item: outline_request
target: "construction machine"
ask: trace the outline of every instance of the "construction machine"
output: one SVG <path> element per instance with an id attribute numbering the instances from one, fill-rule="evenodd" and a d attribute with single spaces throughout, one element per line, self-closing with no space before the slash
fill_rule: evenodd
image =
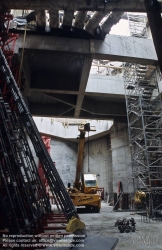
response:
<path id="1" fill-rule="evenodd" d="M 84 245 L 90 247 L 98 249 L 101 245 L 102 239 L 102 249 L 107 250 L 107 245 L 111 248 L 116 246 L 118 239 L 112 239 L 113 243 L 109 245 L 109 239 L 97 236 L 87 237 L 85 223 L 79 218 L 74 205 L 56 169 L 37 128 L 30 112 L 25 102 L 12 72 L 16 70 L 13 66 L 14 45 L 10 46 L 12 41 L 15 45 L 14 34 L 8 34 L 9 27 L 9 23 L 12 17 L 9 13 L 0 13 L 0 20 L 3 29 L 0 28 L 0 120 L 0 223 L 0 238 L 1 236 L 0 249 L 11 246 L 12 236 L 16 235 L 18 245 L 21 249 L 25 243 L 22 239 L 22 235 L 29 238 L 31 235 L 30 246 L 34 249 L 47 244 L 40 241 L 41 236 L 53 237 L 52 243 L 54 243 L 54 248 L 60 246 L 62 250 L 66 244 L 66 249 L 70 249 L 74 246 L 79 248 L 83 246 L 82 242 L 85 240 Z M 48 196 L 39 176 L 36 164 L 33 157 L 28 140 L 30 139 L 33 145 L 35 152 L 39 159 L 44 173 L 50 187 L 51 192 L 58 207 L 59 214 L 55 214 L 51 211 L 51 207 Z M 70 234 L 68 240 L 72 235 L 73 241 L 58 241 L 63 238 L 66 234 L 60 225 L 61 232 L 57 230 L 57 227 L 51 227 L 47 224 L 65 223 L 63 221 L 68 223 L 66 230 Z M 34 235 L 36 236 L 34 241 L 32 240 Z M 3 245 L 3 237 L 6 239 Z"/>
<path id="2" fill-rule="evenodd" d="M 146 207 L 146 193 L 144 191 L 138 190 L 135 192 L 134 200 L 135 206 L 137 209 L 141 209 Z"/>
<path id="3" fill-rule="evenodd" d="M 86 173 L 82 173 L 83 159 L 84 148 L 85 140 L 85 133 L 91 131 L 95 131 L 95 127 L 94 126 L 90 126 L 90 123 L 85 123 L 87 124 L 82 124 L 78 129 L 80 132 L 79 138 L 78 153 L 77 163 L 76 170 L 76 174 L 75 181 L 72 188 L 71 187 L 70 182 L 68 188 L 68 192 L 71 198 L 73 203 L 76 207 L 85 206 L 87 211 L 92 212 L 99 212 L 101 207 L 101 200 L 100 196 L 97 192 L 98 187 L 97 180 L 97 175 L 95 174 Z"/>

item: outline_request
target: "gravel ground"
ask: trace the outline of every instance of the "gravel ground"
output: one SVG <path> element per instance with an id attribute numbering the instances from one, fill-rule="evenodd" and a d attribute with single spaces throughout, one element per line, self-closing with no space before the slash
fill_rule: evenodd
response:
<path id="1" fill-rule="evenodd" d="M 102 207 L 99 214 L 95 213 L 87 214 L 79 213 L 80 218 L 85 222 L 87 230 L 87 235 L 99 235 L 104 236 L 115 237 L 119 239 L 119 241 L 115 250 L 121 250 L 125 249 L 130 250 L 141 250 L 145 249 L 158 250 L 162 250 L 162 222 L 152 222 L 154 221 L 145 222 L 141 221 L 141 216 L 132 212 L 111 212 L 113 207 L 108 206 L 107 203 L 102 203 Z M 134 217 L 136 224 L 136 231 L 132 233 L 120 233 L 117 226 L 115 228 L 115 223 L 117 219 L 123 219 L 123 217 L 129 219 Z"/>

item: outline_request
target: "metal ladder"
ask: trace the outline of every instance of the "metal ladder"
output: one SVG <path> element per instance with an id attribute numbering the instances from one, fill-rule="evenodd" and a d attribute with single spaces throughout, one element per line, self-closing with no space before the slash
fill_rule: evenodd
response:
<path id="1" fill-rule="evenodd" d="M 8 86 L 11 92 L 11 94 L 16 104 L 19 117 L 19 124 L 22 123 L 24 128 L 30 139 L 33 144 L 36 154 L 40 161 L 45 175 L 50 187 L 52 194 L 55 198 L 59 204 L 68 221 L 72 218 L 72 216 L 78 218 L 75 207 L 74 206 L 68 193 L 67 192 L 65 187 L 58 173 L 56 168 L 54 167 L 52 159 L 48 153 L 40 135 L 40 134 L 28 109 L 13 77 L 12 73 L 3 54 L 2 50 L 0 50 L 0 69 L 6 80 Z M 19 158 L 20 162 L 18 167 L 21 168 L 21 162 L 26 156 L 25 154 L 23 158 Z M 8 140 L 11 140 L 11 135 L 8 130 Z M 9 109 L 8 114 L 11 120 Z M 22 175 L 22 183 L 24 177 Z M 24 169 L 25 173 L 26 175 L 26 169 Z M 7 105 L 5 109 L 8 109 Z M 19 143 L 19 140 L 17 140 L 17 143 Z M 21 152 L 21 146 L 19 150 Z M 16 141 L 14 138 L 15 142 L 16 143 Z M 17 134 L 17 129 L 16 132 Z M 19 151 L 15 152 L 16 153 Z"/>
<path id="2" fill-rule="evenodd" d="M 0 139 L 1 161 L 1 176 L 3 184 L 1 188 L 5 187 L 5 192 L 1 192 L 7 200 L 13 202 L 14 206 L 8 206 L 8 210 L 11 207 L 16 208 L 15 213 L 13 209 L 11 214 L 14 215 L 15 220 L 13 222 L 11 219 L 9 225 L 10 231 L 15 230 L 19 232 L 25 229 L 26 230 L 30 228 L 32 224 L 38 222 L 39 217 L 45 213 L 49 213 L 51 209 L 49 201 L 39 177 L 35 163 L 30 151 L 26 151 L 29 149 L 29 146 L 22 136 L 22 132 L 19 127 L 17 122 L 14 118 L 9 108 L 8 104 L 4 102 L 1 94 L 0 96 L 0 116 L 1 120 L 0 125 Z M 26 143 L 26 147 L 24 147 L 24 142 Z M 14 222 L 15 221 L 17 222 L 15 227 Z"/>

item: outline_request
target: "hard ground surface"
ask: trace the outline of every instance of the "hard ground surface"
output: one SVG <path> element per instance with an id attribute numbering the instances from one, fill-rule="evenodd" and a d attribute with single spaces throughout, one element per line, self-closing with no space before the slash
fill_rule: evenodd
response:
<path id="1" fill-rule="evenodd" d="M 135 212 L 111 212 L 113 207 L 108 206 L 107 203 L 102 203 L 102 207 L 100 213 L 85 214 L 81 213 L 79 215 L 81 219 L 85 222 L 88 236 L 93 235 L 98 235 L 119 238 L 119 241 L 115 250 L 141 250 L 145 249 L 158 250 L 162 250 L 162 222 L 145 221 L 145 222 L 141 221 L 141 216 L 136 214 L 132 214 Z M 117 219 L 123 219 L 123 217 L 129 219 L 133 217 L 136 223 L 136 231 L 133 233 L 120 233 L 117 227 L 114 226 Z"/>

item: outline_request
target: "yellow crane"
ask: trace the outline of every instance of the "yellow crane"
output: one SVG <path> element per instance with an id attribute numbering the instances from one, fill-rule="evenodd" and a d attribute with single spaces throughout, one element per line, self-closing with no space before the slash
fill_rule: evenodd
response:
<path id="1" fill-rule="evenodd" d="M 95 131 L 95 127 L 89 125 L 91 124 L 87 123 L 82 125 L 79 128 L 80 133 L 79 137 L 78 154 L 76 170 L 76 175 L 74 184 L 72 189 L 69 184 L 68 191 L 70 196 L 72 200 L 72 201 L 76 207 L 83 206 L 85 206 L 88 211 L 95 212 L 99 212 L 101 207 L 101 200 L 100 196 L 97 192 L 98 187 L 96 174 L 84 173 L 82 173 L 83 159 L 84 148 L 85 140 L 85 133 L 91 131 Z"/>

